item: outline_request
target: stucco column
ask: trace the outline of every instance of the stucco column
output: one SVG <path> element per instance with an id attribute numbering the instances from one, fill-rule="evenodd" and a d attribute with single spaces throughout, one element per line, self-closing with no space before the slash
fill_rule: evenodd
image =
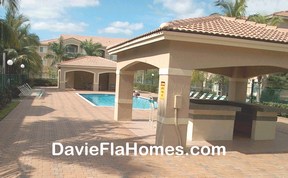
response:
<path id="1" fill-rule="evenodd" d="M 127 121 L 132 120 L 132 104 L 133 90 L 133 86 L 134 72 L 130 71 L 124 71 L 118 72 L 117 70 L 116 77 L 116 84 L 115 99 L 115 103 L 114 120 L 119 121 Z"/>
<path id="2" fill-rule="evenodd" d="M 61 69 L 59 73 L 60 73 L 60 77 L 58 78 L 60 78 L 59 87 L 60 90 L 65 90 L 66 86 L 65 87 L 66 81 L 65 82 L 66 74 L 66 73 L 64 69 Z"/>
<path id="3" fill-rule="evenodd" d="M 172 146 L 174 147 L 179 145 L 186 146 L 187 128 L 189 117 L 189 104 L 190 100 L 189 95 L 190 89 L 191 75 L 192 71 L 188 71 L 178 70 L 179 69 L 174 70 L 170 69 L 167 71 L 160 69 L 159 72 L 160 75 L 159 80 L 158 109 L 157 123 L 156 140 L 156 145 L 167 147 L 165 146 Z M 173 106 L 175 102 L 179 102 L 178 109 Z M 177 100 L 175 101 L 175 95 L 179 96 Z M 181 144 L 180 141 L 180 137 L 181 139 Z"/>
<path id="4" fill-rule="evenodd" d="M 99 74 L 98 73 L 94 73 L 93 84 L 93 91 L 99 91 L 99 76 L 98 78 Z"/>
<path id="5" fill-rule="evenodd" d="M 244 78 L 229 78 L 229 83 L 228 100 L 231 101 L 246 102 L 247 89 L 247 85 L 248 79 Z"/>

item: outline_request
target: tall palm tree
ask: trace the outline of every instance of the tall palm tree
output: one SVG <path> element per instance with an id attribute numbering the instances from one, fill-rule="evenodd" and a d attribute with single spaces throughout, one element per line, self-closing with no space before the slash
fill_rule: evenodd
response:
<path id="1" fill-rule="evenodd" d="M 35 34 L 29 32 L 30 28 L 29 19 L 21 14 L 19 15 L 18 15 L 13 12 L 9 10 L 8 10 L 6 14 L 6 16 L 4 20 L 5 26 L 9 27 L 6 33 L 11 34 L 11 38 L 7 39 L 4 47 L 7 51 L 8 48 L 7 58 L 14 58 L 16 59 L 15 63 L 24 63 L 26 67 L 25 68 L 29 71 L 33 71 L 31 72 L 36 73 L 40 71 L 42 66 L 42 61 L 40 56 L 37 52 L 38 47 L 40 43 L 39 37 Z M 19 65 L 13 65 L 15 70 L 15 73 L 20 70 L 16 69 L 20 67 L 20 65 Z"/>
<path id="2" fill-rule="evenodd" d="M 12 10 L 14 12 L 18 11 L 19 5 L 19 0 L 0 0 L 0 4 L 2 7 L 3 5 L 5 9 L 8 10 Z"/>
<path id="3" fill-rule="evenodd" d="M 5 19 L 0 19 L 0 34 L 1 42 L 0 49 L 1 53 L 3 50 L 4 52 L 5 46 L 11 46 L 9 45 L 11 41 L 16 41 L 16 39 L 14 35 L 13 37 L 13 32 L 11 31 L 13 31 L 11 27 L 7 22 Z"/>
<path id="4" fill-rule="evenodd" d="M 86 40 L 81 42 L 80 47 L 83 48 L 88 56 L 101 56 L 102 58 L 103 54 L 103 46 L 99 43 L 93 43 L 92 39 L 91 38 L 88 42 L 87 38 Z"/>
<path id="5" fill-rule="evenodd" d="M 0 19 L 0 30 L 1 46 L 0 51 L 3 52 L 5 43 L 6 43 L 7 39 L 11 39 L 12 36 L 10 35 L 9 30 L 9 26 L 8 26 L 4 23 L 4 19 Z M 19 4 L 19 0 L 0 0 L 0 6 L 2 6 L 8 11 L 12 11 L 10 12 L 16 13 L 18 10 Z"/>
<path id="6" fill-rule="evenodd" d="M 47 59 L 52 59 L 51 67 L 52 66 L 54 66 L 59 63 L 63 61 L 68 60 L 79 57 L 82 54 L 74 53 L 67 53 L 67 47 L 69 47 L 64 44 L 64 40 L 62 36 L 61 36 L 58 41 L 59 42 L 55 42 L 49 43 L 48 49 L 49 47 L 49 51 L 53 52 L 52 53 L 48 53 L 45 57 Z"/>
<path id="7" fill-rule="evenodd" d="M 235 2 L 234 2 L 231 0 L 217 0 L 215 3 L 215 5 L 221 8 L 223 12 L 226 16 L 231 17 L 241 18 L 245 17 L 246 9 L 247 5 L 246 4 L 246 0 L 235 0 Z"/>

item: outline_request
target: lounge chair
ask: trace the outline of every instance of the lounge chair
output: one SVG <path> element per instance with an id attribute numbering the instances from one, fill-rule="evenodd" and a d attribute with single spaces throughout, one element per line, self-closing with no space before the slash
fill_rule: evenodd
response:
<path id="1" fill-rule="evenodd" d="M 189 98 L 194 99 L 197 97 L 199 97 L 197 96 L 201 93 L 200 92 L 196 92 L 192 97 Z"/>
<path id="2" fill-rule="evenodd" d="M 189 95 L 191 98 L 194 94 L 194 91 L 191 91 Z"/>
<path id="3" fill-rule="evenodd" d="M 20 90 L 21 94 L 20 92 L 19 96 L 28 96 L 39 97 L 39 98 L 43 95 L 44 91 L 45 90 L 39 89 L 32 89 L 28 83 L 26 83 L 22 85 L 18 87 L 16 87 Z"/>
<path id="4" fill-rule="evenodd" d="M 207 94 L 208 93 L 203 93 L 200 97 L 199 99 L 204 99 Z"/>
<path id="5" fill-rule="evenodd" d="M 204 99 L 208 99 L 208 100 L 212 98 L 213 94 L 208 94 L 206 98 Z"/>
<path id="6" fill-rule="evenodd" d="M 224 95 L 220 97 L 219 100 L 226 100 L 227 96 Z"/>
<path id="7" fill-rule="evenodd" d="M 220 96 L 219 95 L 215 95 L 213 98 L 213 100 L 218 100 L 218 99 Z"/>

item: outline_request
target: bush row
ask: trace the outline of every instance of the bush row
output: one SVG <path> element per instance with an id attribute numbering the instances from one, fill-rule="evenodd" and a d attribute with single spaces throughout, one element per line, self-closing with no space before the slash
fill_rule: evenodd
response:
<path id="1" fill-rule="evenodd" d="M 27 84 L 28 82 L 31 87 L 36 86 L 57 86 L 57 79 L 44 79 L 38 78 L 40 79 L 28 79 Z"/>
<path id="2" fill-rule="evenodd" d="M 268 105 L 268 106 L 280 108 L 284 109 L 288 109 L 288 104 L 280 103 L 268 102 L 264 102 L 260 104 Z"/>
<path id="3" fill-rule="evenodd" d="M 288 111 L 288 104 L 282 103 L 268 102 L 265 102 L 261 103 L 261 104 L 269 106 L 283 109 L 287 109 Z M 288 112 L 286 113 L 280 113 L 279 115 L 284 117 L 288 117 Z"/>

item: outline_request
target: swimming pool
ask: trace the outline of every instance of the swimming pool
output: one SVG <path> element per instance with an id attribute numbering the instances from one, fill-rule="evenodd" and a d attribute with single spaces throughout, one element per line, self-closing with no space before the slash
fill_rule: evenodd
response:
<path id="1" fill-rule="evenodd" d="M 113 94 L 78 94 L 96 106 L 103 106 L 114 107 L 115 103 L 115 95 Z M 151 108 L 150 104 L 150 100 L 145 98 L 139 97 L 133 97 L 133 103 L 132 105 L 133 109 L 149 109 Z M 157 106 L 157 102 L 154 102 L 155 109 Z"/>

